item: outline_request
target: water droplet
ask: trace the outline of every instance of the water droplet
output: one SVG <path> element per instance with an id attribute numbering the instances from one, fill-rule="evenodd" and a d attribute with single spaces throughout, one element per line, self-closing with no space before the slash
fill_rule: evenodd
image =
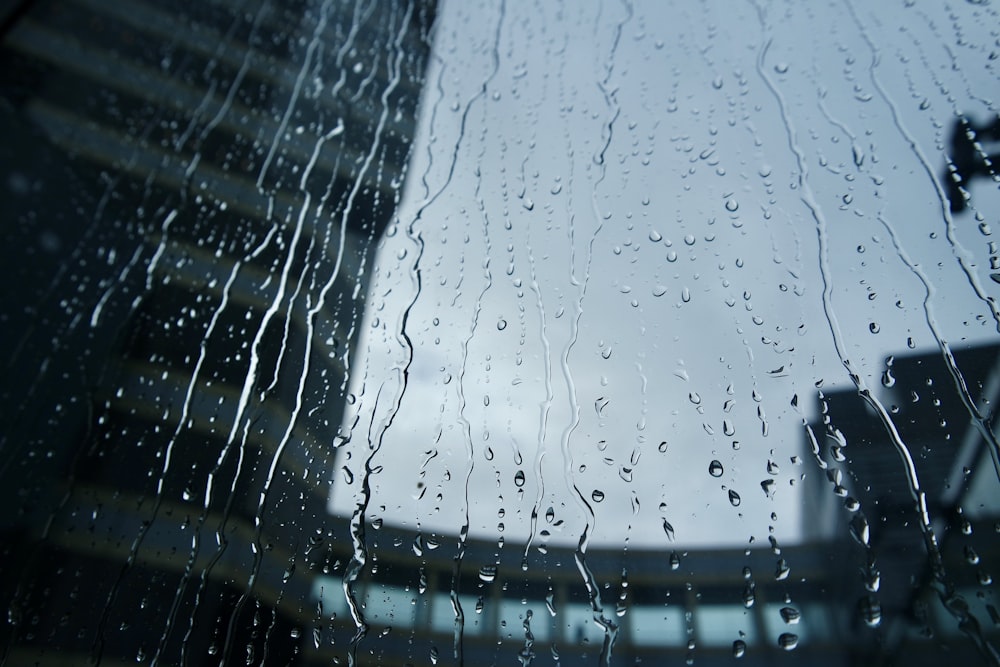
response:
<path id="1" fill-rule="evenodd" d="M 862 579 L 867 590 L 873 593 L 878 592 L 880 585 L 880 573 L 875 563 L 874 557 L 870 557 L 869 561 L 866 566 L 862 568 Z"/>
<path id="2" fill-rule="evenodd" d="M 666 535 L 670 541 L 674 541 L 675 537 L 674 527 L 665 519 L 663 519 L 663 529 Z M 664 507 L 661 503 L 661 509 Z"/>
<path id="3" fill-rule="evenodd" d="M 655 230 L 651 230 L 649 233 L 649 239 L 654 242 L 658 242 L 662 240 L 662 236 L 659 232 Z"/>
<path id="4" fill-rule="evenodd" d="M 738 659 L 743 657 L 745 655 L 747 646 L 745 641 L 741 640 L 735 640 L 732 647 L 733 657 Z"/>
<path id="5" fill-rule="evenodd" d="M 689 246 L 693 246 L 694 245 L 696 240 L 694 236 L 690 234 L 686 234 L 684 238 L 684 243 Z"/>
<path id="6" fill-rule="evenodd" d="M 774 71 L 779 74 L 784 74 L 788 72 L 789 67 L 788 63 L 782 61 L 774 65 Z"/>
<path id="7" fill-rule="evenodd" d="M 860 613 L 865 624 L 872 628 L 877 627 L 881 624 L 882 618 L 882 611 L 879 601 L 873 595 L 868 595 L 861 599 L 859 603 L 859 607 Z"/>
<path id="8" fill-rule="evenodd" d="M 595 400 L 595 409 L 599 418 L 604 418 L 604 410 L 607 406 L 609 404 L 610 400 L 605 397 L 600 397 Z"/>
<path id="9" fill-rule="evenodd" d="M 852 147 L 853 160 L 856 166 L 860 168 L 863 164 L 865 155 L 863 149 L 859 145 L 855 143 Z"/>
<path id="10" fill-rule="evenodd" d="M 680 559 L 679 555 L 675 552 L 671 552 L 669 560 L 671 570 L 675 571 L 679 569 L 680 565 Z"/>
<path id="11" fill-rule="evenodd" d="M 797 647 L 799 639 L 798 636 L 792 633 L 782 633 L 778 639 L 778 646 L 786 651 L 792 651 Z"/>
<path id="12" fill-rule="evenodd" d="M 732 212 L 737 211 L 739 207 L 738 202 L 734 199 L 728 199 L 725 203 L 725 207 L 727 211 Z"/>
<path id="13" fill-rule="evenodd" d="M 519 470 L 515 473 L 514 479 L 515 485 L 520 488 L 524 486 L 525 480 L 525 476 L 523 471 Z"/>
<path id="14" fill-rule="evenodd" d="M 497 321 L 497 328 L 500 332 L 501 331 L 505 330 L 507 326 L 507 321 L 502 318 Z"/>
<path id="15" fill-rule="evenodd" d="M 550 590 L 545 597 L 546 608 L 552 617 L 556 617 L 556 610 L 554 604 L 554 593 Z"/>
<path id="16" fill-rule="evenodd" d="M 849 531 L 853 538 L 864 546 L 869 546 L 870 534 L 869 525 L 864 514 L 859 512 L 853 515 L 849 523 Z"/>
<path id="17" fill-rule="evenodd" d="M 773 497 L 775 489 L 775 484 L 776 484 L 774 479 L 769 478 L 761 481 L 760 485 L 765 494 L 770 498 Z"/>
<path id="18" fill-rule="evenodd" d="M 689 290 L 687 287 L 683 287 L 681 296 L 684 303 L 688 303 L 691 299 L 691 295 Z"/>
<path id="19" fill-rule="evenodd" d="M 742 598 L 743 598 L 744 607 L 749 609 L 754 605 L 756 600 L 755 591 L 755 585 L 753 581 L 748 581 L 744 589 Z"/>
<path id="20" fill-rule="evenodd" d="M 483 565 L 479 571 L 479 578 L 486 583 L 491 583 L 496 579 L 497 569 L 495 565 Z"/>
<path id="21" fill-rule="evenodd" d="M 692 404 L 697 405 L 701 404 L 702 400 L 699 394 L 695 392 L 691 392 L 689 395 L 689 400 Z"/>
<path id="22" fill-rule="evenodd" d="M 724 468 L 720 461 L 716 460 L 711 460 L 709 467 L 709 474 L 713 477 L 717 478 L 722 476 L 724 472 Z"/>
<path id="23" fill-rule="evenodd" d="M 879 325 L 875 322 L 870 322 L 869 325 L 869 329 L 871 333 L 875 334 L 879 333 L 880 329 Z"/>
<path id="24" fill-rule="evenodd" d="M 599 503 L 603 501 L 605 497 L 605 495 L 603 491 L 595 489 L 592 493 L 591 496 L 594 502 Z"/>
<path id="25" fill-rule="evenodd" d="M 775 580 L 780 581 L 787 579 L 790 573 L 790 569 L 785 559 L 782 558 L 777 561 L 775 573 Z"/>
<path id="26" fill-rule="evenodd" d="M 791 625 L 794 624 L 798 624 L 801 619 L 801 615 L 800 611 L 790 606 L 782 607 L 779 612 L 783 621 L 787 624 Z"/>
<path id="27" fill-rule="evenodd" d="M 729 500 L 732 506 L 736 507 L 741 504 L 741 499 L 739 495 L 736 491 L 729 489 L 728 494 Z"/>

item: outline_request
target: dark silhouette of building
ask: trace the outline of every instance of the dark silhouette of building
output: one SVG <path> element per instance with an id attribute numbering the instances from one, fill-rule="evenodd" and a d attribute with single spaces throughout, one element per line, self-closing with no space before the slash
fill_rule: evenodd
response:
<path id="1" fill-rule="evenodd" d="M 413 135 L 435 8 L 433 2 L 355 4 L 218 0 L 200 3 L 53 0 L 27 4 L 12 14 L 2 43 L 3 182 L 6 230 L 3 328 L 6 360 L 0 442 L 3 504 L 0 590 L 7 613 L 0 641 L 3 664 L 110 664 L 303 663 L 317 649 L 307 628 L 316 620 L 312 581 L 327 567 L 324 547 L 334 536 L 326 511 L 350 356 L 377 240 L 395 212 Z"/>
<path id="2" fill-rule="evenodd" d="M 992 571 L 1000 561 L 996 532 L 1000 501 L 996 494 L 995 435 L 997 416 L 994 408 L 1000 395 L 1000 346 L 982 346 L 886 357 L 879 397 L 900 437 L 898 444 L 871 405 L 853 387 L 820 394 L 821 421 L 810 426 L 825 465 L 829 485 L 812 491 L 841 506 L 841 520 L 855 538 L 856 551 L 838 566 L 851 573 L 830 601 L 844 609 L 858 609 L 853 627 L 863 628 L 865 616 L 876 603 L 882 619 L 876 631 L 856 633 L 854 664 L 935 664 L 960 658 L 976 665 L 995 649 L 999 638 L 996 607 L 986 595 Z M 923 529 L 916 491 L 922 492 L 935 543 Z M 966 607 L 972 611 L 971 621 L 965 614 Z"/>

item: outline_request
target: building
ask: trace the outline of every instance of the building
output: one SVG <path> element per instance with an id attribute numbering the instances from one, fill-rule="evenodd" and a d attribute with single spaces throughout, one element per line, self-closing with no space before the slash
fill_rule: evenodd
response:
<path id="1" fill-rule="evenodd" d="M 998 473 L 988 437 L 995 437 L 997 417 L 994 407 L 1000 394 L 1000 346 L 954 348 L 886 357 L 881 384 L 873 394 L 888 413 L 900 439 L 897 445 L 872 404 L 852 388 L 820 393 L 820 420 L 809 428 L 827 468 L 827 488 L 814 487 L 814 507 L 836 507 L 856 546 L 845 569 L 844 586 L 832 601 L 843 609 L 860 611 L 843 617 L 843 632 L 855 632 L 876 604 L 881 621 L 877 632 L 857 632 L 856 660 L 878 665 L 890 659 L 913 664 L 935 664 L 945 659 L 941 642 L 952 642 L 948 659 L 980 660 L 975 648 L 981 637 L 997 642 L 997 611 L 986 594 L 992 578 L 990 567 L 999 561 L 995 537 L 1000 505 L 994 489 Z M 915 490 L 923 494 L 931 531 L 922 530 Z M 967 607 L 975 622 L 964 615 Z"/>
<path id="2" fill-rule="evenodd" d="M 325 510 L 354 334 L 366 293 L 366 266 L 396 206 L 413 135 L 435 4 L 419 2 L 363 7 L 344 3 L 212 1 L 179 8 L 173 3 L 70 1 L 30 3 L 10 15 L 3 43 L 4 184 L 9 189 L 12 242 L 5 251 L 11 274 L 5 294 L 4 462 L 3 595 L 11 611 L 0 642 L 6 664 L 186 663 L 239 656 L 283 664 L 304 661 L 313 637 L 297 632 L 316 615 L 310 601 L 324 541 L 331 538 Z"/>

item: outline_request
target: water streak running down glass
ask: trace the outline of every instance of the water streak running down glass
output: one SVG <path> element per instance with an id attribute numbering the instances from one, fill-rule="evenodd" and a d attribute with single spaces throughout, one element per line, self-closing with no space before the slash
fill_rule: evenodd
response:
<path id="1" fill-rule="evenodd" d="M 879 665 L 1000 664 L 1000 616 L 993 578 L 1000 563 L 1000 453 L 995 405 L 1000 396 L 1000 257 L 992 227 L 1000 224 L 1000 18 L 994 3 L 955 0 L 670 2 L 215 0 L 197 4 L 40 0 L 0 9 L 3 136 L 0 170 L 5 225 L 3 323 L 5 359 L 0 452 L 4 513 L 0 589 L 7 613 L 0 639 L 0 664 L 286 665 L 739 664 Z"/>

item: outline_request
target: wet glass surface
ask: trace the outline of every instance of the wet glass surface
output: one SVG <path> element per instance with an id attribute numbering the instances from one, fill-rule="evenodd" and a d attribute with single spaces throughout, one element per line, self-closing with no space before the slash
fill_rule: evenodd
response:
<path id="1" fill-rule="evenodd" d="M 0 590 L 7 613 L 0 640 L 3 664 L 199 665 L 638 664 L 1000 664 L 1000 619 L 993 580 L 1000 558 L 1000 465 L 995 406 L 1000 390 L 1000 261 L 992 226 L 1000 224 L 999 18 L 993 2 L 729 2 L 479 3 L 217 0 L 196 4 L 42 0 L 0 8 L 4 297 L 0 305 L 5 357 L 0 445 L 3 505 Z"/>

